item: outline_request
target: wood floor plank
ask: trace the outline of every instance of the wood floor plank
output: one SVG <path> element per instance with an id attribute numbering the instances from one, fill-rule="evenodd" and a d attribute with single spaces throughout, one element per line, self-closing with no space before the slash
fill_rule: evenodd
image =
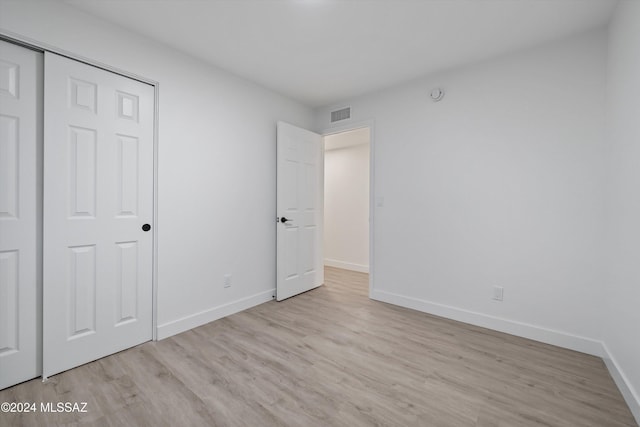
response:
<path id="1" fill-rule="evenodd" d="M 576 352 L 368 299 L 368 275 L 327 267 L 324 286 L 282 302 L 270 302 L 158 342 L 150 342 L 63 373 L 44 382 L 34 380 L 0 391 L 0 402 L 87 402 L 88 413 L 32 414 L 0 414 L 0 426 L 219 426 L 230 427 L 259 426 L 350 427 L 381 426 L 522 427 L 539 426 L 568 427 L 583 426 L 612 427 L 637 426 L 601 359 Z"/>

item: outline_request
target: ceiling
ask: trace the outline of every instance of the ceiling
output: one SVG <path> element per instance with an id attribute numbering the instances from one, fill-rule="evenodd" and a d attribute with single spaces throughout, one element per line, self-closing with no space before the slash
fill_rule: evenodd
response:
<path id="1" fill-rule="evenodd" d="M 65 3 L 186 52 L 216 66 L 272 89 L 312 107 L 324 106 L 412 79 L 431 72 L 463 65 L 599 27 L 607 24 L 616 0 L 126 0 L 63 0 Z"/>

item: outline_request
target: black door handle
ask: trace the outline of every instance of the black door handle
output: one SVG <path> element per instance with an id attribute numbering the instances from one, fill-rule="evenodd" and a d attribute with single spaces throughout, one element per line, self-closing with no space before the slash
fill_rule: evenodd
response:
<path id="1" fill-rule="evenodd" d="M 142 230 L 146 232 L 150 230 L 151 228 L 150 224 L 145 224 L 142 226 Z"/>
<path id="2" fill-rule="evenodd" d="M 280 222 L 284 224 L 285 223 L 293 220 L 289 219 L 285 218 L 287 217 L 281 217 Z"/>

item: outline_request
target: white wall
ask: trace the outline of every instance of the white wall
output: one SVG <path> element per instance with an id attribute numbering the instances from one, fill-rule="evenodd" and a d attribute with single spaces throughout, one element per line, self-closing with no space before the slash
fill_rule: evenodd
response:
<path id="1" fill-rule="evenodd" d="M 173 50 L 57 2 L 1 1 L 0 6 L 0 28 L 160 82 L 159 126 L 158 271 L 158 318 L 161 338 L 211 320 L 238 309 L 271 299 L 275 283 L 275 122 L 282 119 L 307 128 L 312 124 L 312 112 L 302 105 Z M 232 288 L 223 289 L 224 273 L 233 273 Z"/>
<path id="2" fill-rule="evenodd" d="M 626 381 L 627 387 L 620 379 L 615 377 L 636 418 L 640 424 L 640 333 L 637 329 L 640 325 L 640 1 L 621 1 L 617 7 L 609 28 L 609 60 L 607 88 L 608 102 L 608 137 L 610 145 L 610 174 L 608 208 L 608 240 L 609 263 L 604 291 L 607 305 L 607 317 L 605 339 L 610 355 L 608 366 L 612 365 Z"/>
<path id="3" fill-rule="evenodd" d="M 384 198 L 384 206 L 375 208 L 374 298 L 599 355 L 602 334 L 603 232 L 605 165 L 604 123 L 606 50 L 606 32 L 597 31 L 459 69 L 433 75 L 370 95 L 339 103 L 352 106 L 353 121 L 374 120 L 375 188 L 373 198 Z M 329 108 L 316 110 L 317 130 L 330 129 Z M 440 103 L 430 101 L 429 90 L 440 85 L 447 93 Z M 504 286 L 504 302 L 491 300 L 493 285 Z"/>
<path id="4" fill-rule="evenodd" d="M 369 132 L 368 127 L 325 137 L 324 222 L 324 249 L 325 265 L 368 273 L 369 267 Z M 344 142 L 348 143 L 341 148 L 332 148 L 335 142 Z M 348 144 L 352 140 L 356 145 Z"/>
<path id="5" fill-rule="evenodd" d="M 640 183 L 640 124 L 639 2 L 621 1 L 610 27 L 608 93 L 610 153 L 604 145 L 605 33 L 598 32 L 435 75 L 347 102 L 353 106 L 354 120 L 375 119 L 376 196 L 384 198 L 384 206 L 376 209 L 375 297 L 502 330 L 596 353 L 597 342 L 582 337 L 605 340 L 610 356 L 608 363 L 627 383 L 618 381 L 637 418 L 640 383 L 639 295 Z M 275 279 L 275 122 L 282 119 L 306 128 L 313 123 L 310 109 L 190 57 L 57 2 L 0 1 L 0 28 L 160 82 L 159 169 L 159 335 L 166 336 L 270 298 Z M 607 248 L 610 269 L 603 266 L 605 183 L 608 189 Z M 442 103 L 429 101 L 428 90 L 441 85 L 448 91 Z M 328 108 L 317 111 L 316 129 L 329 129 Z M 505 302 L 490 300 L 491 285 L 505 286 Z M 222 289 L 222 274 L 233 273 L 233 287 Z M 610 176 L 607 184 L 604 158 L 610 161 Z"/>

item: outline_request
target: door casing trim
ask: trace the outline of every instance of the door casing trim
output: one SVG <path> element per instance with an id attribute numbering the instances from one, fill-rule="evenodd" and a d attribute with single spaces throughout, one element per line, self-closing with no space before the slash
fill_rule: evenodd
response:
<path id="1" fill-rule="evenodd" d="M 370 133 L 369 142 L 369 149 L 370 153 L 369 158 L 369 298 L 371 299 L 374 293 L 375 285 L 375 259 L 374 255 L 375 251 L 375 241 L 374 239 L 375 229 L 374 225 L 375 211 L 375 124 L 374 118 L 332 126 L 324 129 L 319 133 L 324 137 L 363 128 L 369 128 Z"/>

